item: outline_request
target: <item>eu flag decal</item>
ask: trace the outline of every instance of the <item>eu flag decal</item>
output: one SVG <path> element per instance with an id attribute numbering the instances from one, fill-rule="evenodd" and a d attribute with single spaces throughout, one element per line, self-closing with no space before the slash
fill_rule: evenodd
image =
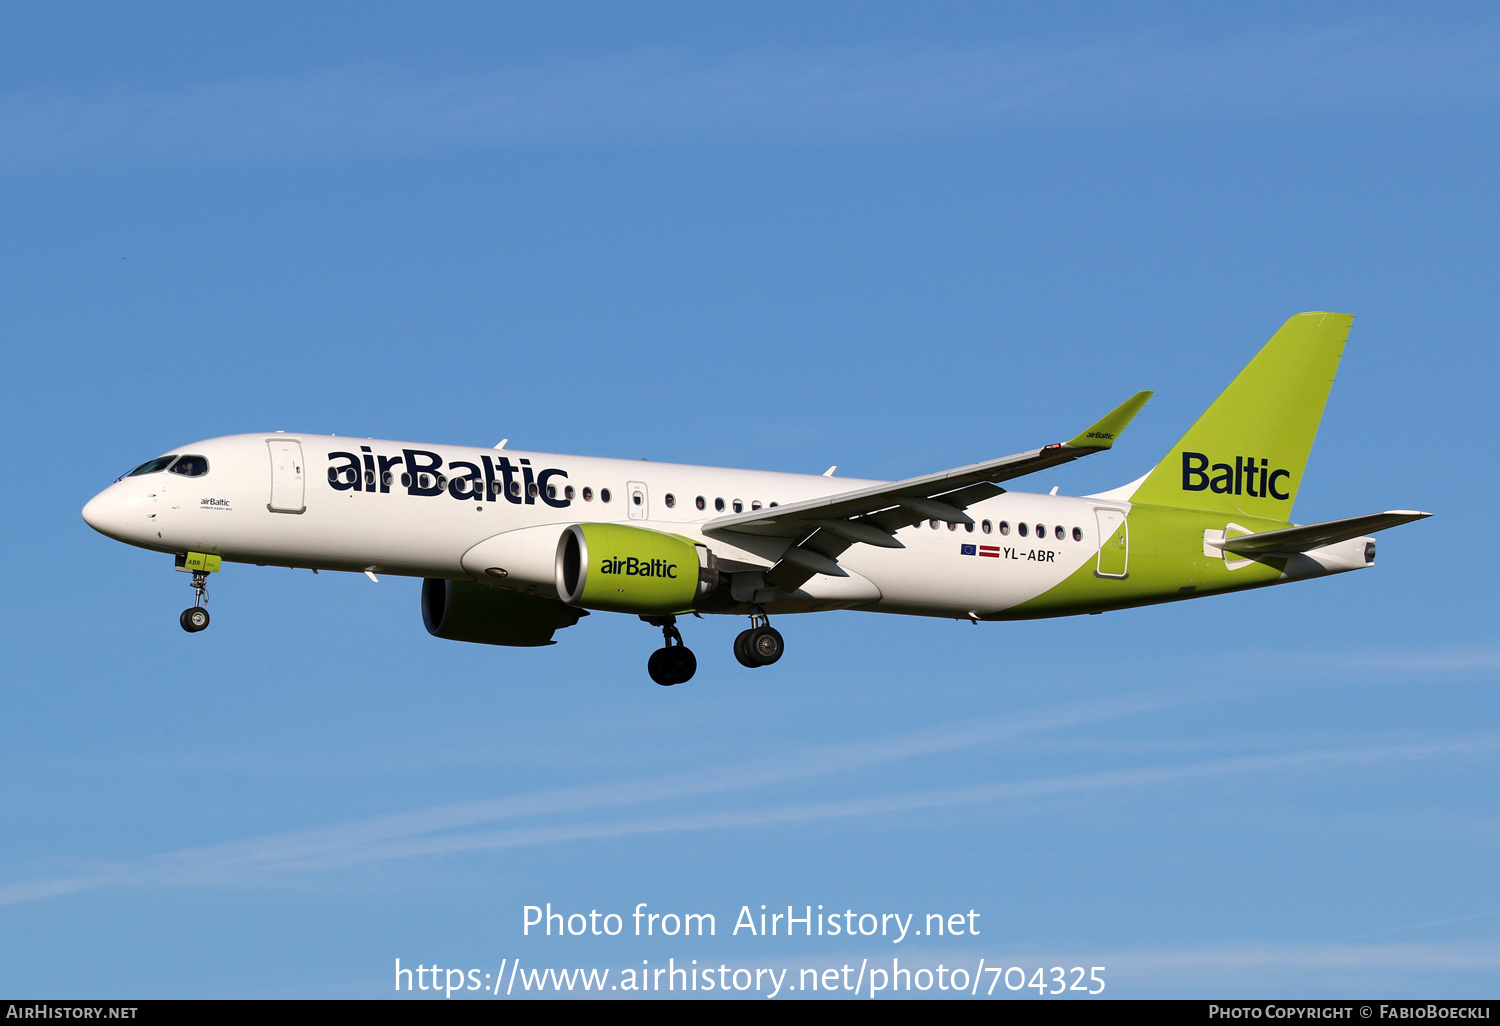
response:
<path id="1" fill-rule="evenodd" d="M 973 556 L 977 554 L 976 546 L 972 544 L 961 544 L 961 554 L 967 556 Z"/>

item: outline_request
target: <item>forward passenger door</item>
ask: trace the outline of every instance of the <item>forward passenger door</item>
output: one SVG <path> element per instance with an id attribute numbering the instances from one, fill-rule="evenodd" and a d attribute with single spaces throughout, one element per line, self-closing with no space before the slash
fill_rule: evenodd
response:
<path id="1" fill-rule="evenodd" d="M 271 493 L 268 505 L 269 511 L 297 514 L 304 512 L 305 475 L 300 442 L 296 440 L 276 438 L 267 441 L 270 456 L 271 474 Z"/>

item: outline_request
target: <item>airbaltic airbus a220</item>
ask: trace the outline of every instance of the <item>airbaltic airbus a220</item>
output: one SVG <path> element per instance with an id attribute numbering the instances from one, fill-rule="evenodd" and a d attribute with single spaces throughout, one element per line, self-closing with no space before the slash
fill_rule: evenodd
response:
<path id="1" fill-rule="evenodd" d="M 180 618 L 189 633 L 208 626 L 206 580 L 226 562 L 424 577 L 420 605 L 427 630 L 438 638 L 507 646 L 541 646 L 592 610 L 632 614 L 663 631 L 665 643 L 647 662 L 651 679 L 666 686 L 690 680 L 697 666 L 675 623 L 685 613 L 748 615 L 751 625 L 734 640 L 734 655 L 747 668 L 775 663 L 784 650 L 770 615 L 844 609 L 990 621 L 1095 613 L 1300 580 L 1368 567 L 1375 559 L 1372 532 L 1428 516 L 1416 511 L 1389 511 L 1299 527 L 1290 522 L 1291 510 L 1353 317 L 1316 311 L 1292 316 L 1153 470 L 1120 489 L 1079 497 L 1008 492 L 1001 483 L 1108 449 L 1152 393 L 1140 392 L 1068 442 L 893 483 L 814 476 L 487 449 L 277 432 L 220 437 L 175 449 L 132 470 L 84 506 L 86 523 L 111 538 L 175 556 L 177 568 L 191 573 L 197 601 Z"/>

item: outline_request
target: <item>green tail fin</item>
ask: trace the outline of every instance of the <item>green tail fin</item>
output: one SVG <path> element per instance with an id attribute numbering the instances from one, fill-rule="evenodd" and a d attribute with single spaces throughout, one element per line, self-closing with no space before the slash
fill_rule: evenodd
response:
<path id="1" fill-rule="evenodd" d="M 1349 314 L 1313 312 L 1291 317 L 1147 477 L 1131 497 L 1134 502 L 1209 510 L 1288 521 L 1352 320 Z"/>

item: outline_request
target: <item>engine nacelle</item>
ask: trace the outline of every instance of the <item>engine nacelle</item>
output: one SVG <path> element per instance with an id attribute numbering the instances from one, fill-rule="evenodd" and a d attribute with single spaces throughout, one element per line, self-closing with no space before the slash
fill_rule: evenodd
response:
<path id="1" fill-rule="evenodd" d="M 465 581 L 426 579 L 423 583 L 421 602 L 424 623 L 429 633 L 442 639 L 517 647 L 534 647 L 555 644 L 551 639 L 555 630 L 574 625 L 585 612 L 553 599 L 523 594 Z"/>
<path id="2" fill-rule="evenodd" d="M 559 538 L 556 557 L 556 584 L 559 596 L 565 603 L 599 610 L 650 615 L 664 615 L 691 611 L 696 601 L 718 586 L 718 573 L 711 550 L 680 536 L 621 524 L 593 523 L 569 526 Z"/>

